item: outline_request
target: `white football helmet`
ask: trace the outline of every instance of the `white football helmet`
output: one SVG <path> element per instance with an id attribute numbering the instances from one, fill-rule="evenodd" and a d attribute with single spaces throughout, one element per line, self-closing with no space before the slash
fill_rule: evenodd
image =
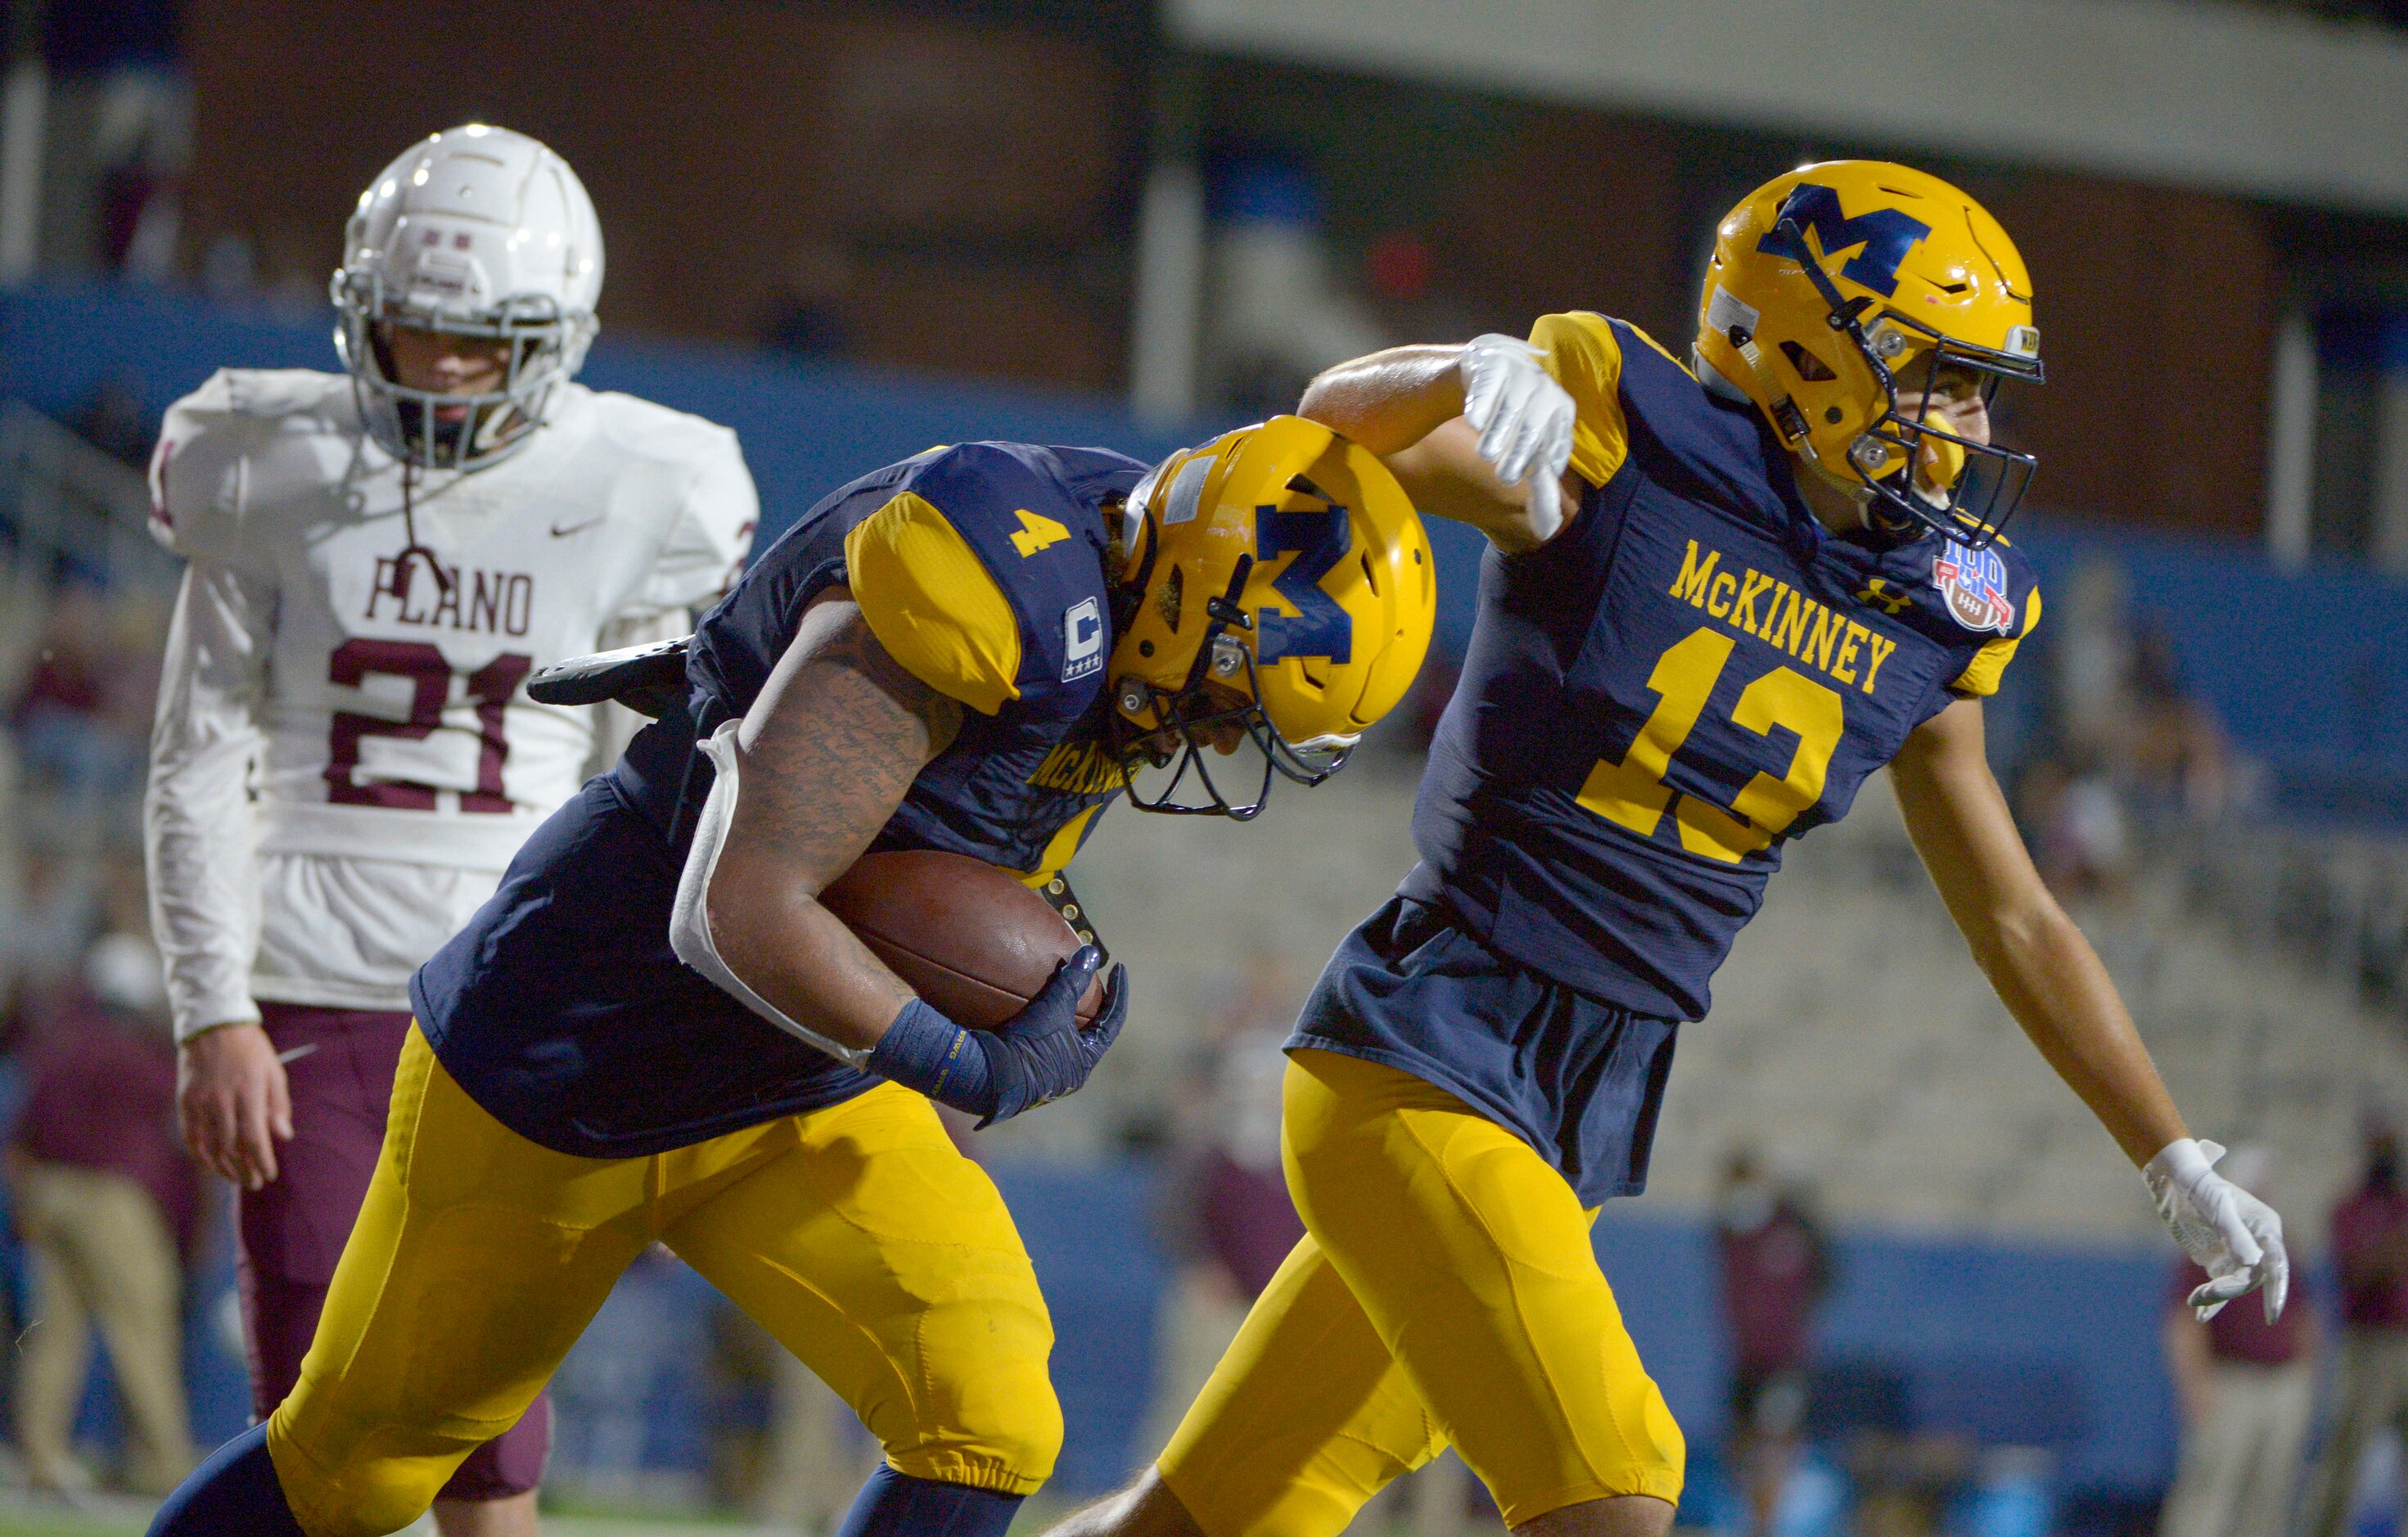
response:
<path id="1" fill-rule="evenodd" d="M 340 317 L 335 338 L 372 438 L 395 457 L 427 469 L 473 469 L 496 462 L 528 441 L 558 387 L 578 372 L 597 327 L 595 310 L 603 277 L 602 237 L 590 198 L 568 165 L 540 142 L 506 129 L 474 123 L 435 134 L 395 159 L 364 192 L 347 226 L 343 259 L 329 291 Z M 502 389 L 466 397 L 405 388 L 394 379 L 383 327 L 388 323 L 511 341 Z M 469 408 L 457 424 L 437 419 L 437 405 Z"/>

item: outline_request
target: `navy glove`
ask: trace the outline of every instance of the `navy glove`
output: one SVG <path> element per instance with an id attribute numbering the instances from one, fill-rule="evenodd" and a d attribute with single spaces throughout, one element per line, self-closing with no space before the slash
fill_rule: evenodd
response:
<path id="1" fill-rule="evenodd" d="M 1082 1087 L 1124 1025 L 1127 1008 L 1125 966 L 1115 965 L 1107 979 L 1103 1005 L 1093 1027 L 1082 1030 L 1076 1019 L 1076 1006 L 1103 956 L 1095 946 L 1083 946 L 1067 961 L 1022 1011 L 993 1031 L 968 1031 L 919 998 L 907 1004 L 869 1053 L 868 1069 L 956 1109 L 982 1116 L 980 1129 Z"/>

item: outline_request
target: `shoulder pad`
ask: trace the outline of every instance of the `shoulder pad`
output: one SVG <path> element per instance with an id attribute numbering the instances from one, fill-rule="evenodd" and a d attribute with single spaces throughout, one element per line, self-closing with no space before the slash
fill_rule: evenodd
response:
<path id="1" fill-rule="evenodd" d="M 644 457 L 668 461 L 700 462 L 737 453 L 737 435 L 729 428 L 709 419 L 625 393 L 591 391 L 571 382 L 566 388 L 595 410 L 598 424 L 614 448 Z"/>
<path id="2" fill-rule="evenodd" d="M 849 584 L 869 627 L 898 663 L 929 686 L 989 715 L 1018 696 L 1022 651 L 1019 619 L 994 576 L 944 512 L 916 491 L 902 491 L 849 532 L 844 542 Z"/>
<path id="3" fill-rule="evenodd" d="M 1022 642 L 1020 683 L 1027 703 L 1077 713 L 1099 685 L 1109 646 L 1110 596 L 1105 575 L 1108 539 L 1097 504 L 1110 486 L 1099 478 L 1083 477 L 1046 447 L 1016 442 L 974 442 L 943 451 L 918 464 L 906 485 L 938 506 L 980 560 L 1020 619 Z"/>
<path id="4" fill-rule="evenodd" d="M 1592 484 L 1602 485 L 1613 476 L 1627 455 L 1628 431 L 1619 395 L 1624 350 L 1614 323 L 1593 312 L 1570 312 L 1543 316 L 1534 324 L 1528 339 L 1540 352 L 1545 366 L 1572 398 L 1577 411 L 1571 467 Z"/>
<path id="5" fill-rule="evenodd" d="M 254 457 L 280 436 L 350 433 L 357 421 L 348 377 L 309 370 L 223 369 L 167 409 L 150 465 L 150 531 L 165 547 L 188 558 L 231 561 L 241 554 L 248 480 Z"/>
<path id="6" fill-rule="evenodd" d="M 258 420 L 236 405 L 236 375 L 221 369 L 197 389 L 166 410 L 150 466 L 150 532 L 164 546 L 187 558 L 228 558 L 240 540 L 242 461 L 258 438 Z"/>
<path id="7" fill-rule="evenodd" d="M 2000 539 L 1982 551 L 1942 550 L 1935 559 L 1933 579 L 1946 611 L 1960 623 L 1986 623 L 1995 637 L 1982 643 L 1966 667 L 1948 685 L 1957 694 L 1979 697 L 1996 694 L 2005 669 L 2024 639 L 2038 626 L 2043 607 L 2036 572 L 2026 553 Z"/>

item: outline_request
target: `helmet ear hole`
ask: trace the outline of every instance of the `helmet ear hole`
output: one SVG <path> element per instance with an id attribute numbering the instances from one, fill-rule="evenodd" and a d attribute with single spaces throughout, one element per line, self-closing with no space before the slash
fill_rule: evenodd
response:
<path id="1" fill-rule="evenodd" d="M 1780 344 L 1781 350 L 1801 380 L 1810 382 L 1827 382 L 1837 379 L 1837 373 L 1820 358 L 1794 339 L 1784 339 Z"/>
<path id="2" fill-rule="evenodd" d="M 1183 608 L 1183 567 L 1174 564 L 1168 578 L 1159 590 L 1156 601 L 1160 616 L 1174 635 L 1178 631 Z"/>

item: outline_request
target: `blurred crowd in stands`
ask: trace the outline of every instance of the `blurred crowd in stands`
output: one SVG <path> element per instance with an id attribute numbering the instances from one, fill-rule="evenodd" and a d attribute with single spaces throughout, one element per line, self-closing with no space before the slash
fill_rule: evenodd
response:
<path id="1" fill-rule="evenodd" d="M 2115 898 L 2125 894 L 2146 848 L 2186 848 L 2236 810 L 2236 764 L 2214 709 L 2185 687 L 2176 649 L 2162 630 L 2132 615 L 2121 567 L 2096 557 L 2081 564 L 2056 593 L 2025 666 L 2035 674 L 2008 771 L 2017 815 L 2044 875 L 2062 898 Z"/>
<path id="2" fill-rule="evenodd" d="M 0 1325 L 22 1343 L 1 1381 L 24 1482 L 71 1491 L 102 1477 L 140 1492 L 172 1485 L 194 1453 L 182 1370 L 196 1289 L 223 1271 L 222 1215 L 178 1147 L 172 1122 L 174 1068 L 145 905 L 136 809 L 169 591 L 158 568 L 131 569 L 33 533 L 0 495 L 0 1156 L 14 1242 L 0 1245 Z M 1994 728 L 2014 807 L 2049 883 L 2087 912 L 2128 905 L 2151 868 L 2186 867 L 2189 897 L 2345 968 L 2363 996 L 2408 1008 L 2408 866 L 2340 864 L 2296 841 L 2272 855 L 2239 830 L 2260 787 L 2162 632 L 2135 612 L 2116 563 L 2097 558 L 2053 582 L 2050 610 Z M 2363 1181 L 2341 1195 L 2331 1223 L 2338 1290 L 2300 1278 L 2289 1314 L 2269 1327 L 2251 1299 L 2200 1329 L 2182 1303 L 2197 1275 L 2168 1275 L 2163 1342 L 2184 1426 L 2178 1478 L 2162 1514 L 2162 1537 L 2277 1537 L 2307 1518 L 2311 1537 L 2348 1529 L 2363 1448 L 2408 1425 L 2408 1200 L 2395 1129 L 2371 1119 Z M 1718 1525 L 1744 1537 L 1925 1537 L 1977 1487 L 1996 1496 L 1977 1537 L 2042 1537 L 2051 1513 L 2015 1499 L 2034 1486 L 2029 1463 L 1858 1426 L 1846 1401 L 1862 1388 L 1817 1368 L 1814 1311 L 1839 1278 L 1809 1191 L 1765 1149 L 1734 1149 L 1712 1214 L 1729 1384 Z M 642 1460 L 666 1380 L 707 1446 L 695 1498 L 794 1527 L 824 1526 L 875 1453 L 833 1395 L 673 1261 L 647 1260 L 561 1376 L 561 1458 L 596 1493 Z M 1267 960 L 1230 976 L 1157 1121 L 1132 1128 L 1125 1151 L 1159 1171 L 1156 1236 L 1175 1277 L 1161 1304 L 1151 1419 L 1135 1443 L 1158 1447 L 1301 1230 L 1280 1172 L 1278 1049 L 1307 978 Z M 318 315 L 318 279 L 269 272 L 239 234 L 179 257 L 191 101 L 176 60 L 175 0 L 53 3 L 43 37 L 61 118 L 79 123 L 78 266 L 158 282 L 188 273 L 213 294 L 264 297 Z M 1218 307 L 1207 350 L 1217 397 L 1272 409 L 1330 357 L 1381 343 L 1380 318 L 1424 294 L 1429 252 L 1402 238 L 1373 247 L 1359 283 L 1310 240 L 1318 192 L 1288 165 L 1226 167 L 1215 185 L 1215 292 L 1246 299 Z M 797 250 L 767 343 L 821 356 L 849 352 L 866 268 L 843 248 Z M 154 430 L 137 380 L 106 380 L 70 424 L 83 443 L 137 473 Z M 1426 1533 L 1457 1530 L 1483 1497 L 1451 1459 L 1411 1480 L 1390 1512 Z M 95 1334 L 106 1346 L 124 1432 L 113 1467 L 88 1467 L 74 1439 Z M 2282 0 L 2279 9 L 2408 26 L 2401 0 Z M 1425 742 L 1454 684 L 1450 664 L 1433 655 L 1410 717 Z M 2245 1148 L 2231 1162 L 2243 1185 L 2269 1177 L 2265 1157 Z M 2318 1370 L 2329 1367 L 2324 1436 L 2315 1436 Z"/>

